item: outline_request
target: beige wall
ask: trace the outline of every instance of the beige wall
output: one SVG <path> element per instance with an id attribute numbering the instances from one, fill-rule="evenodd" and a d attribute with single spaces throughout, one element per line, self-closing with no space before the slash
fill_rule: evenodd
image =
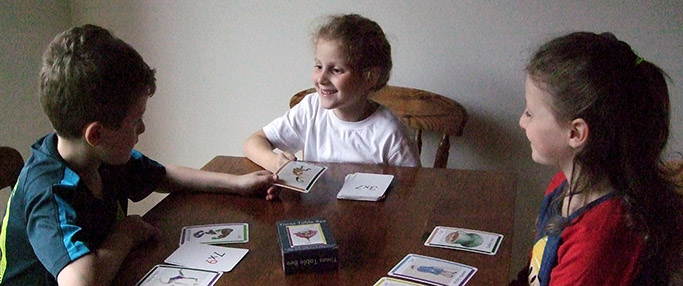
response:
<path id="1" fill-rule="evenodd" d="M 528 143 L 516 123 L 524 105 L 522 67 L 530 52 L 544 40 L 575 30 L 610 31 L 630 44 L 643 57 L 660 65 L 674 79 L 670 88 L 673 107 L 672 133 L 669 151 L 683 151 L 683 91 L 679 83 L 683 78 L 681 59 L 683 55 L 683 20 L 680 13 L 683 1 L 656 1 L 663 4 L 647 4 L 637 0 L 617 1 L 503 1 L 389 1 L 87 1 L 69 1 L 69 6 L 32 1 L 10 4 L 0 1 L 3 11 L 2 46 L 5 50 L 19 43 L 31 48 L 15 50 L 16 55 L 3 55 L 1 133 L 2 143 L 19 148 L 26 158 L 28 144 L 49 129 L 32 95 L 41 51 L 59 29 L 35 28 L 48 23 L 64 26 L 62 16 L 71 24 L 95 23 L 111 29 L 118 36 L 133 45 L 157 72 L 158 87 L 156 95 L 149 101 L 146 117 L 147 129 L 138 146 L 140 150 L 164 163 L 200 167 L 217 154 L 240 155 L 242 142 L 250 134 L 286 110 L 290 94 L 311 86 L 312 52 L 309 37 L 314 21 L 327 14 L 355 12 L 377 21 L 389 36 L 393 49 L 394 67 L 390 84 L 416 87 L 444 94 L 462 103 L 471 114 L 464 136 L 453 141 L 449 168 L 504 170 L 518 175 L 516 228 L 515 241 L 515 268 L 521 267 L 530 243 L 533 223 L 544 187 L 554 170 L 532 163 Z M 142 213 L 160 197 L 132 207 L 133 212 Z M 423 165 L 431 165 L 433 148 L 423 155 Z M 24 23 L 25 16 L 37 11 L 35 23 Z M 4 20 L 17 29 L 6 31 Z M 433 146 L 436 139 L 432 137 L 425 145 Z M 17 70 L 17 64 L 22 72 L 18 74 L 6 72 Z M 16 15 L 17 6 L 25 11 Z"/>

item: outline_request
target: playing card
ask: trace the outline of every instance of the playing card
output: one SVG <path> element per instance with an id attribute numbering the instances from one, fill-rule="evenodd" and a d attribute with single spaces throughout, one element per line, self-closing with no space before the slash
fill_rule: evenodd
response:
<path id="1" fill-rule="evenodd" d="M 346 175 L 344 184 L 337 196 L 338 199 L 345 199 L 371 201 L 377 201 L 384 197 L 385 192 L 393 180 L 394 176 L 389 174 L 357 173 Z"/>
<path id="2" fill-rule="evenodd" d="M 226 272 L 231 271 L 234 267 L 247 253 L 248 249 L 222 247 L 195 243 L 184 243 L 163 262 L 199 269 Z"/>
<path id="3" fill-rule="evenodd" d="M 306 224 L 286 226 L 287 234 L 290 244 L 290 245 L 295 246 L 317 244 L 326 244 L 327 242 L 321 227 L 319 223 L 313 224 Z"/>
<path id="4" fill-rule="evenodd" d="M 468 251 L 490 255 L 495 255 L 499 248 L 503 239 L 503 235 L 500 234 L 468 229 L 440 226 L 436 226 L 424 244 L 430 246 Z"/>
<path id="5" fill-rule="evenodd" d="M 397 279 L 388 277 L 383 277 L 377 281 L 373 286 L 423 286 L 423 284 L 416 283 L 404 280 Z"/>
<path id="6" fill-rule="evenodd" d="M 223 273 L 221 272 L 188 268 L 172 265 L 155 265 L 135 286 L 150 286 L 173 285 L 186 285 L 209 286 L 214 285 Z"/>
<path id="7" fill-rule="evenodd" d="M 248 231 L 248 223 L 227 223 L 225 224 L 216 224 L 204 225 L 186 226 L 182 228 L 179 245 L 189 242 L 193 243 L 214 244 L 241 243 L 245 243 L 249 241 Z"/>
<path id="8" fill-rule="evenodd" d="M 466 284 L 476 272 L 477 268 L 471 266 L 431 257 L 413 254 L 409 254 L 399 262 L 388 274 L 391 276 L 408 279 L 433 285 L 454 286 L 462 286 Z"/>
<path id="9" fill-rule="evenodd" d="M 312 188 L 316 181 L 327 168 L 324 166 L 301 161 L 290 161 L 279 169 L 276 173 L 279 179 L 274 185 L 287 188 L 304 193 L 308 193 Z"/>

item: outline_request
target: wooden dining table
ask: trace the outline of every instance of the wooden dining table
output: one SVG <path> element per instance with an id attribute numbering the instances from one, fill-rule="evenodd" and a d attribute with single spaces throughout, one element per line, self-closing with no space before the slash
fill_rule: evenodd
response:
<path id="1" fill-rule="evenodd" d="M 509 275 L 514 219 L 516 181 L 513 174 L 495 171 L 398 167 L 380 165 L 337 163 L 319 163 L 328 168 L 319 178 L 308 194 L 283 189 L 277 201 L 267 201 L 262 197 L 248 197 L 224 194 L 179 192 L 170 194 L 143 216 L 144 220 L 158 227 L 163 238 L 159 241 L 146 243 L 134 249 L 125 260 L 112 285 L 134 285 L 157 264 L 164 264 L 164 260 L 178 248 L 181 230 L 185 226 L 225 223 L 248 223 L 249 241 L 245 243 L 224 245 L 228 247 L 245 248 L 249 250 L 245 257 L 229 272 L 223 274 L 215 285 L 372 285 L 384 276 L 408 254 L 419 254 L 468 265 L 479 269 L 466 285 L 506 285 Z M 338 269 L 324 272 L 313 272 L 285 275 L 275 222 L 283 220 L 314 218 L 326 218 L 338 246 Z M 425 246 L 424 242 L 436 226 L 458 227 L 502 234 L 504 238 L 496 255 L 491 255 Z M 336 199 L 336 195 L 343 185 L 345 176 L 356 172 L 384 174 L 393 174 L 394 178 L 383 200 L 375 202 Z M 262 169 L 245 157 L 216 156 L 201 169 L 236 174 L 244 174 Z"/>

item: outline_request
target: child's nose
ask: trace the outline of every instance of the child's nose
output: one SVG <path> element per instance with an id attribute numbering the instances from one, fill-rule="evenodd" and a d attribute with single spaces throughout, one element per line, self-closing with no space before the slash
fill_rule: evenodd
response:
<path id="1" fill-rule="evenodd" d="M 143 133 L 144 133 L 144 132 L 146 128 L 145 124 L 143 123 L 145 122 L 140 122 L 140 124 L 138 126 L 137 134 L 139 135 Z"/>
<path id="2" fill-rule="evenodd" d="M 519 126 L 523 129 L 525 129 L 526 123 L 526 119 L 524 115 L 525 114 L 522 114 L 519 119 Z"/>

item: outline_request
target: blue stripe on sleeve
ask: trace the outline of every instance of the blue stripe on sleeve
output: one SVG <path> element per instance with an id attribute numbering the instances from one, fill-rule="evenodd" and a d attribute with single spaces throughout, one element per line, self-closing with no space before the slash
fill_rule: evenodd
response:
<path id="1" fill-rule="evenodd" d="M 63 236 L 63 244 L 68 253 L 70 258 L 72 261 L 90 252 L 90 249 L 81 241 L 74 240 L 75 234 L 82 230 L 81 228 L 68 222 L 75 221 L 76 215 L 72 207 L 60 197 L 54 194 L 58 207 L 60 226 Z"/>

